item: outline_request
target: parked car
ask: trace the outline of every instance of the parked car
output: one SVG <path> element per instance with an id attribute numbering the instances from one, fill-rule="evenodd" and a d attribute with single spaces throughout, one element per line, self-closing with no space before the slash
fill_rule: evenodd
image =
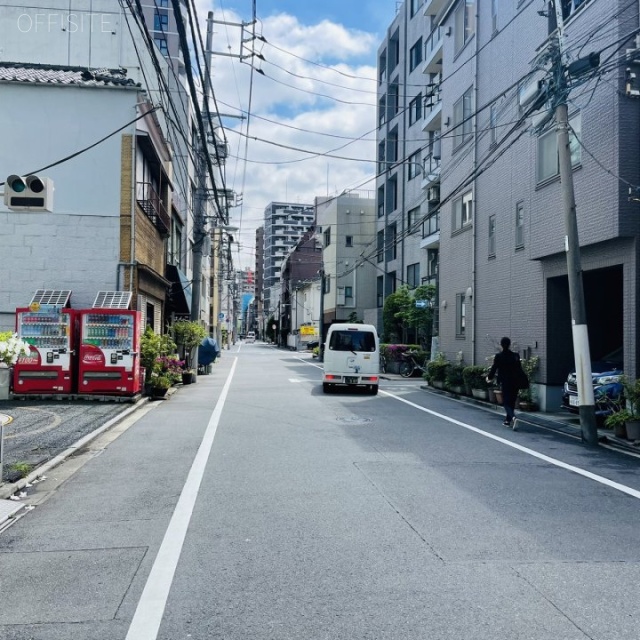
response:
<path id="1" fill-rule="evenodd" d="M 623 373 L 623 352 L 620 348 L 601 359 L 592 362 L 592 375 L 596 416 L 604 417 L 612 413 L 615 406 L 615 402 L 620 400 L 623 390 L 621 380 Z M 564 385 L 562 400 L 562 408 L 577 414 L 579 410 L 578 402 L 577 381 L 576 371 L 570 372 Z"/>
<path id="2" fill-rule="evenodd" d="M 255 332 L 254 332 L 251 331 L 247 333 L 245 341 L 248 343 L 255 343 Z"/>

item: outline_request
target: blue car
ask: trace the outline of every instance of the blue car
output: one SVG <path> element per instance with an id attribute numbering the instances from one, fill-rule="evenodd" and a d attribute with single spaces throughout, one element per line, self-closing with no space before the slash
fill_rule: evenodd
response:
<path id="1" fill-rule="evenodd" d="M 620 400 L 623 390 L 621 379 L 623 375 L 622 360 L 622 350 L 618 349 L 601 360 L 592 362 L 592 375 L 596 416 L 604 417 L 611 414 L 614 410 L 616 402 Z M 576 372 L 570 372 L 564 385 L 562 400 L 562 408 L 574 413 L 579 412 Z"/>

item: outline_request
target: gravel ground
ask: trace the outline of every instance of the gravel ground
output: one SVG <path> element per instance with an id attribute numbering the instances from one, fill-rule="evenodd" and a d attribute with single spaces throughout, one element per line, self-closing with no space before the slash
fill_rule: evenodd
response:
<path id="1" fill-rule="evenodd" d="M 53 458 L 80 439 L 130 407 L 130 403 L 95 401 L 33 401 L 16 401 L 0 402 L 0 414 L 5 414 L 13 418 L 12 422 L 4 426 L 3 480 L 8 480 L 12 464 L 26 462 L 36 467 Z"/>

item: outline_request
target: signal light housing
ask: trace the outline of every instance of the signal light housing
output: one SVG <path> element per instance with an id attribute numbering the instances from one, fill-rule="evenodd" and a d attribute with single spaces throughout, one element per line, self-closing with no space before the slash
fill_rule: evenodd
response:
<path id="1" fill-rule="evenodd" d="M 5 182 L 4 199 L 4 203 L 10 210 L 17 211 L 44 211 L 53 212 L 53 194 L 54 188 L 53 181 L 49 178 L 36 175 L 21 176 L 13 174 L 7 177 Z"/>

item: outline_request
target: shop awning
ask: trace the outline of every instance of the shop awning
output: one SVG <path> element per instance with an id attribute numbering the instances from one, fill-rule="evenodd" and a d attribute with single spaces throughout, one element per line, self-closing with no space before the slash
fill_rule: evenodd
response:
<path id="1" fill-rule="evenodd" d="M 167 265 L 167 278 L 171 283 L 170 287 L 169 304 L 170 312 L 179 315 L 190 315 L 191 311 L 192 293 L 191 281 L 187 277 L 176 265 Z"/>

